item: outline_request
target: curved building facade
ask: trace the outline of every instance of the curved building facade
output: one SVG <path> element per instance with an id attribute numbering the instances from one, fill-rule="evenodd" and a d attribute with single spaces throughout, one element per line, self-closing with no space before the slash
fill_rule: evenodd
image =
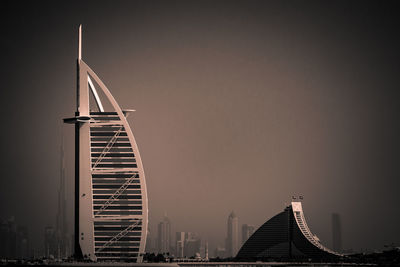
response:
<path id="1" fill-rule="evenodd" d="M 273 258 L 301 258 L 322 259 L 327 258 L 332 259 L 340 257 L 341 255 L 327 248 L 321 244 L 318 238 L 312 234 L 306 222 L 301 202 L 292 202 L 284 211 L 273 217 L 265 223 L 247 240 L 238 253 L 236 257 L 238 260 L 251 261 L 256 260 L 265 260 Z"/>
<path id="2" fill-rule="evenodd" d="M 88 258 L 93 261 L 102 260 L 109 260 L 141 262 L 145 247 L 148 217 L 147 193 L 143 166 L 136 142 L 127 119 L 128 114 L 134 110 L 122 110 L 106 86 L 88 65 L 81 58 L 81 40 L 79 42 L 79 57 L 77 63 L 78 72 L 77 97 L 77 110 L 74 118 L 64 119 L 65 123 L 75 123 L 75 246 L 75 257 Z M 91 110 L 90 99 L 95 102 L 96 110 Z M 109 104 L 111 110 L 105 110 L 103 105 L 105 101 Z"/>

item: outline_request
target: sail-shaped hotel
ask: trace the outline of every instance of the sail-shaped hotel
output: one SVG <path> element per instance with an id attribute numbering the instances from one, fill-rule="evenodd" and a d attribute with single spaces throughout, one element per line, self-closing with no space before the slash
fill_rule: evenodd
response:
<path id="1" fill-rule="evenodd" d="M 146 185 L 142 161 L 131 129 L 127 121 L 127 116 L 134 110 L 125 110 L 120 107 L 108 89 L 96 74 L 81 58 L 81 25 L 79 31 L 79 49 L 77 63 L 77 109 L 74 117 L 64 119 L 64 123 L 75 123 L 75 257 L 87 258 L 93 261 L 106 260 L 117 260 L 141 262 L 145 247 L 148 218 L 148 209 Z M 105 101 L 109 104 L 111 110 L 105 110 Z M 95 109 L 91 111 L 91 100 L 95 105 Z"/>

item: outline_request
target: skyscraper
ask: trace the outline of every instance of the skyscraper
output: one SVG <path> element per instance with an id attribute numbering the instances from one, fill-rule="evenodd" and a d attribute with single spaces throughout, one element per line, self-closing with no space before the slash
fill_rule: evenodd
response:
<path id="1" fill-rule="evenodd" d="M 17 257 L 20 259 L 27 259 L 30 257 L 29 246 L 29 237 L 28 228 L 24 226 L 17 226 Z"/>
<path id="2" fill-rule="evenodd" d="M 170 252 L 171 240 L 171 226 L 169 218 L 166 216 L 164 216 L 163 220 L 158 224 L 158 228 L 157 245 L 158 252 L 163 254 L 164 253 L 168 253 Z"/>
<path id="3" fill-rule="evenodd" d="M 332 213 L 332 249 L 335 251 L 340 252 L 338 253 L 342 252 L 342 245 L 341 228 L 341 224 L 340 215 L 337 213 Z"/>
<path id="4" fill-rule="evenodd" d="M 136 142 L 127 120 L 127 115 L 135 110 L 121 109 L 109 90 L 96 74 L 81 58 L 81 26 L 79 32 L 79 44 L 77 64 L 78 79 L 77 84 L 77 109 L 73 118 L 64 119 L 65 123 L 75 123 L 75 256 L 81 258 L 88 258 L 93 261 L 100 260 L 120 260 L 141 262 L 145 247 L 148 219 L 147 193 L 143 166 Z"/>
<path id="5" fill-rule="evenodd" d="M 45 228 L 45 236 L 44 241 L 45 241 L 44 245 L 45 249 L 45 255 L 47 258 L 54 257 L 56 257 L 55 256 L 57 252 L 57 243 L 55 229 L 51 226 L 49 226 Z"/>
<path id="6" fill-rule="evenodd" d="M 17 226 L 15 222 L 15 218 L 12 216 L 7 220 L 2 220 L 0 224 L 0 257 L 2 258 L 15 259 L 17 255 Z"/>
<path id="7" fill-rule="evenodd" d="M 245 224 L 243 224 L 242 227 L 242 245 L 247 241 L 249 237 L 253 234 L 255 229 L 254 226 Z"/>
<path id="8" fill-rule="evenodd" d="M 196 255 L 196 253 L 200 253 L 201 245 L 201 240 L 197 234 L 191 232 L 187 232 L 185 235 L 184 250 L 184 257 L 188 258 L 195 257 Z"/>
<path id="9" fill-rule="evenodd" d="M 238 251 L 239 240 L 238 235 L 239 237 L 238 230 L 238 219 L 234 212 L 232 211 L 228 218 L 227 225 L 227 234 L 226 245 L 227 257 L 235 257 Z"/>
<path id="10" fill-rule="evenodd" d="M 204 258 L 207 262 L 209 260 L 209 256 L 208 245 L 208 241 L 205 241 L 205 247 L 204 245 L 205 249 Z"/>
<path id="11" fill-rule="evenodd" d="M 24 226 L 17 225 L 13 216 L 12 216 L 7 220 L 0 220 L 0 259 L 26 259 L 30 258 L 29 243 L 29 237 L 28 228 Z"/>
<path id="12" fill-rule="evenodd" d="M 175 256 L 178 258 L 183 258 L 184 256 L 184 252 L 185 236 L 185 232 L 176 232 L 176 252 Z"/>
<path id="13" fill-rule="evenodd" d="M 58 207 L 56 221 L 56 228 L 57 250 L 57 255 L 53 255 L 59 258 L 64 258 L 70 255 L 70 251 L 69 247 L 70 243 L 69 240 L 69 236 L 67 228 L 66 203 L 65 182 L 65 170 L 64 153 L 63 136 L 61 142 L 60 173 L 60 181 L 58 193 Z"/>

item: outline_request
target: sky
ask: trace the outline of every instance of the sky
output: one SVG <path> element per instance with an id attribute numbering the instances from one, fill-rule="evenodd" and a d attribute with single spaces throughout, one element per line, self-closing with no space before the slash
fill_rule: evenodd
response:
<path id="1" fill-rule="evenodd" d="M 331 247 L 331 213 L 339 213 L 342 221 L 343 248 L 358 251 L 380 249 L 393 242 L 400 246 L 400 211 L 398 207 L 400 134 L 399 119 L 400 111 L 398 82 L 400 62 L 399 8 L 390 1 L 146 1 L 31 1 L 23 5 L 14 1 L 5 1 L 2 8 L 7 15 L 1 17 L 1 45 L 2 50 L 0 104 L 2 109 L 0 138 L 1 142 L 0 220 L 14 216 L 17 224 L 28 226 L 33 246 L 42 248 L 45 225 L 55 225 L 60 174 L 60 147 L 64 136 L 66 170 L 71 230 L 74 169 L 74 133 L 72 125 L 63 125 L 62 118 L 72 116 L 75 110 L 76 62 L 79 24 L 83 25 L 83 60 L 98 74 L 122 107 L 137 110 L 129 120 L 141 153 L 146 175 L 149 203 L 149 224 L 151 236 L 156 237 L 156 226 L 166 213 L 172 224 L 172 231 L 196 232 L 210 244 L 210 251 L 225 244 L 227 217 L 234 210 L 241 224 L 260 225 L 285 208 L 293 196 L 304 196 L 303 207 L 310 228 L 326 246 Z"/>

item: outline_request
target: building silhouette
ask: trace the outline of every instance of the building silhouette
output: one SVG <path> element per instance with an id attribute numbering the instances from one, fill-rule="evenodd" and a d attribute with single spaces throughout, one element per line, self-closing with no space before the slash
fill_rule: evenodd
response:
<path id="1" fill-rule="evenodd" d="M 338 252 L 342 252 L 342 235 L 341 222 L 340 215 L 337 213 L 333 213 L 332 216 L 332 248 L 333 250 Z"/>
<path id="2" fill-rule="evenodd" d="M 207 262 L 209 259 L 209 252 L 208 245 L 208 241 L 205 241 L 204 247 L 205 249 L 204 254 L 204 258 Z"/>
<path id="3" fill-rule="evenodd" d="M 56 233 L 54 227 L 51 226 L 47 226 L 46 228 L 45 226 L 44 241 L 45 257 L 48 258 L 53 258 L 56 256 L 57 252 L 57 240 Z"/>
<path id="4" fill-rule="evenodd" d="M 197 235 L 197 234 L 189 232 L 176 232 L 176 244 L 175 249 L 176 247 L 176 252 L 175 256 L 178 258 L 188 258 L 195 257 L 197 252 L 198 253 L 204 255 L 205 255 L 205 248 L 201 246 L 201 240 Z"/>
<path id="5" fill-rule="evenodd" d="M 227 253 L 226 257 L 234 257 L 238 251 L 239 247 L 239 242 L 238 223 L 238 219 L 234 212 L 232 211 L 228 217 L 227 226 L 227 230 L 226 249 L 226 253 Z"/>
<path id="6" fill-rule="evenodd" d="M 15 222 L 15 218 L 13 216 L 6 220 L 2 220 L 0 227 L 0 252 L 1 258 L 11 259 L 15 259 L 17 256 L 17 226 Z"/>
<path id="7" fill-rule="evenodd" d="M 226 257 L 226 249 L 222 247 L 218 246 L 217 246 L 214 252 L 214 256 L 215 258 L 219 258 L 221 259 Z"/>
<path id="8" fill-rule="evenodd" d="M 58 206 L 56 218 L 56 229 L 57 249 L 56 258 L 60 259 L 65 258 L 71 255 L 70 240 L 70 236 L 68 232 L 67 225 L 67 209 L 66 193 L 65 168 L 64 155 L 64 151 L 63 136 L 61 142 L 60 173 L 60 182 L 58 192 Z"/>
<path id="9" fill-rule="evenodd" d="M 17 238 L 16 242 L 17 248 L 16 247 L 17 257 L 19 259 L 29 259 L 31 255 L 30 256 L 30 252 L 29 233 L 27 227 L 23 226 L 17 226 Z"/>
<path id="10" fill-rule="evenodd" d="M 245 243 L 237 254 L 236 259 L 242 261 L 262 261 L 281 258 L 284 259 L 292 258 L 307 259 L 336 259 L 342 255 L 329 249 L 322 245 L 319 239 L 310 230 L 306 222 L 301 202 L 292 202 L 290 206 L 286 207 L 284 211 L 273 217 L 261 226 Z"/>
<path id="11" fill-rule="evenodd" d="M 176 249 L 175 256 L 178 258 L 183 258 L 184 256 L 184 251 L 185 237 L 186 233 L 184 232 L 176 232 L 176 243 L 175 247 Z"/>
<path id="12" fill-rule="evenodd" d="M 16 224 L 14 216 L 11 216 L 9 219 L 0 221 L 0 259 L 27 259 L 31 258 L 29 237 L 29 232 L 27 227 L 18 225 Z"/>
<path id="13" fill-rule="evenodd" d="M 197 255 L 195 254 L 200 254 L 201 248 L 201 240 L 199 239 L 188 239 L 187 241 L 186 239 L 184 250 L 184 256 L 187 258 L 195 257 Z"/>
<path id="14" fill-rule="evenodd" d="M 9 245 L 8 244 L 8 231 L 9 233 L 8 225 L 6 220 L 1 220 L 0 225 L 0 240 L 2 240 L 2 242 L 0 242 L 0 258 L 4 259 L 8 258 L 7 255 Z"/>
<path id="15" fill-rule="evenodd" d="M 245 224 L 243 224 L 242 227 L 242 246 L 254 232 L 255 230 L 254 226 Z"/>
<path id="16" fill-rule="evenodd" d="M 189 232 L 185 234 L 184 253 L 184 257 L 188 258 L 195 257 L 197 253 L 200 254 L 201 248 L 201 239 L 194 233 Z"/>
<path id="17" fill-rule="evenodd" d="M 163 219 L 158 225 L 157 245 L 158 254 L 159 253 L 163 254 L 166 253 L 170 253 L 171 245 L 171 224 L 169 218 L 165 215 Z"/>
<path id="18" fill-rule="evenodd" d="M 126 116 L 135 110 L 122 110 L 104 83 L 90 67 L 81 59 L 81 26 L 79 32 L 79 44 L 77 64 L 78 79 L 77 84 L 77 109 L 74 117 L 64 119 L 65 123 L 75 124 L 75 237 L 74 245 L 76 258 L 88 258 L 93 261 L 102 260 L 141 262 L 144 252 L 147 232 L 148 218 L 148 212 L 147 193 L 143 166 L 136 142 Z"/>

